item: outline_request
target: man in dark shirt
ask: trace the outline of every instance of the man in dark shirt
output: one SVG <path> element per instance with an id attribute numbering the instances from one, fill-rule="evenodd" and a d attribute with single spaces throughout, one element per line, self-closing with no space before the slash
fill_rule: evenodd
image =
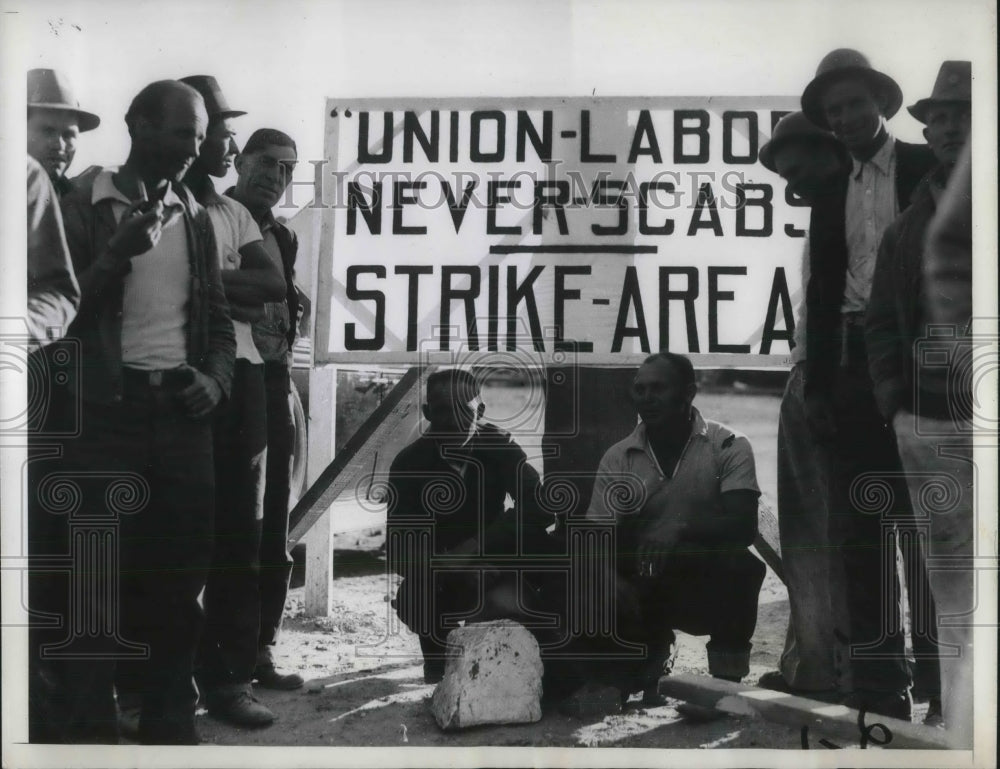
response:
<path id="1" fill-rule="evenodd" d="M 908 108 L 911 114 L 925 125 L 924 134 L 939 163 L 915 190 L 910 207 L 886 229 L 879 251 L 865 327 L 869 366 L 876 402 L 884 419 L 893 425 L 918 521 L 931 528 L 923 533 L 925 553 L 929 558 L 959 543 L 958 550 L 971 541 L 971 526 L 960 527 L 964 534 L 955 538 L 953 527 L 939 525 L 941 520 L 960 521 L 958 511 L 921 510 L 927 495 L 922 488 L 930 472 L 946 474 L 958 480 L 971 479 L 969 462 L 954 459 L 964 454 L 971 459 L 971 443 L 963 440 L 962 430 L 956 430 L 939 457 L 926 461 L 936 447 L 915 429 L 914 418 L 951 419 L 960 424 L 971 417 L 971 389 L 957 398 L 957 390 L 942 393 L 926 386 L 926 377 L 914 376 L 923 338 L 935 344 L 927 328 L 926 305 L 927 288 L 924 278 L 926 234 L 971 130 L 971 61 L 947 61 L 942 64 L 931 95 Z M 942 717 L 941 692 L 954 686 L 946 674 L 960 670 L 950 653 L 941 656 L 940 670 L 930 670 L 936 680 L 920 680 L 922 660 L 918 660 L 916 685 L 932 693 L 931 709 L 924 723 L 938 723 Z M 968 729 L 970 718 L 964 704 L 952 694 L 950 708 L 958 733 Z M 957 577 L 939 572 L 930 574 L 930 592 L 918 595 L 919 600 L 941 604 L 936 586 Z M 939 629 L 936 622 L 927 622 L 921 630 L 925 636 L 952 635 L 956 632 L 949 622 Z M 954 590 L 945 594 L 949 614 L 955 615 Z M 913 609 L 913 614 L 933 620 L 937 613 Z M 967 506 L 970 491 L 966 483 L 958 483 Z M 925 652 L 920 642 L 914 638 L 914 651 Z M 907 462 L 915 455 L 925 461 Z M 963 656 L 971 656 L 971 649 L 963 649 Z M 971 610 L 971 600 L 961 608 Z M 914 537 L 920 529 L 913 527 Z"/>
<path id="2" fill-rule="evenodd" d="M 452 369 L 429 375 L 423 412 L 430 424 L 427 433 L 400 451 L 391 466 L 389 478 L 388 533 L 388 567 L 405 578 L 393 602 L 400 619 L 420 637 L 426 683 L 437 682 L 443 676 L 447 634 L 454 626 L 445 624 L 445 615 L 458 613 L 479 619 L 518 618 L 517 605 L 511 607 L 511 572 L 500 575 L 490 566 L 490 556 L 511 556 L 521 554 L 541 554 L 547 551 L 546 527 L 555 520 L 536 511 L 539 476 L 510 435 L 481 420 L 485 410 L 476 379 L 470 372 Z"/>

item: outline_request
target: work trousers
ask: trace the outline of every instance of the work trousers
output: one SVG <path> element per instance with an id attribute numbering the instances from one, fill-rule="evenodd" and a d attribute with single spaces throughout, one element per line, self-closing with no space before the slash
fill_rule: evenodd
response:
<path id="1" fill-rule="evenodd" d="M 31 731 L 43 741 L 113 743 L 118 740 L 114 686 L 117 667 L 135 684 L 141 704 L 139 739 L 152 745 L 193 742 L 196 693 L 192 678 L 193 660 L 203 617 L 198 597 L 204 585 L 211 554 L 214 484 L 210 421 L 190 419 L 177 402 L 175 392 L 148 384 L 148 376 L 137 372 L 125 377 L 124 399 L 112 405 L 82 404 L 80 436 L 65 442 L 65 455 L 56 469 L 41 480 L 38 491 L 39 503 L 49 514 L 67 517 L 68 540 L 64 545 L 70 584 L 62 640 L 39 650 L 46 663 L 46 687 L 49 694 L 45 723 Z"/>
<path id="2" fill-rule="evenodd" d="M 751 641 L 756 625 L 759 594 L 766 570 L 765 565 L 745 548 L 729 551 L 674 553 L 664 571 L 651 577 L 633 576 L 628 566 L 634 559 L 621 559 L 627 570 L 618 572 L 618 591 L 630 599 L 618 602 L 619 625 L 624 640 L 646 644 L 646 658 L 638 665 L 632 665 L 631 690 L 643 688 L 661 676 L 675 639 L 673 631 L 678 630 L 694 635 L 710 635 L 707 647 L 709 672 L 714 676 L 738 680 L 748 674 Z"/>
<path id="3" fill-rule="evenodd" d="M 976 473 L 972 449 L 971 424 L 920 417 L 918 425 L 912 422 L 897 435 L 901 459 L 906 472 L 918 524 L 929 535 L 920 538 L 926 557 L 930 585 L 938 611 L 937 636 L 941 645 L 940 661 L 943 714 L 951 746 L 956 749 L 969 749 L 972 745 L 974 720 L 972 622 L 971 612 L 976 608 L 977 576 L 974 562 L 976 521 L 974 511 Z"/>
<path id="4" fill-rule="evenodd" d="M 260 604 L 259 647 L 275 645 L 279 635 L 293 562 L 288 550 L 289 504 L 291 471 L 295 436 L 290 400 L 291 387 L 289 370 L 285 362 L 267 362 L 263 365 L 266 402 L 267 457 L 262 529 L 259 551 L 259 588 Z"/>
<path id="5" fill-rule="evenodd" d="M 264 496 L 264 471 L 267 454 L 267 436 L 263 366 L 240 358 L 235 365 L 230 397 L 216 412 L 214 431 L 216 487 L 216 507 L 212 563 L 204 594 L 206 620 L 198 655 L 198 682 L 206 687 L 251 682 L 256 662 L 261 602 L 259 591 L 259 556 Z"/>
<path id="6" fill-rule="evenodd" d="M 778 485 L 778 515 L 783 575 L 789 598 L 790 615 L 784 650 L 778 667 L 787 684 L 797 689 L 818 691 L 836 688 L 849 691 L 849 668 L 846 641 L 849 630 L 842 561 L 831 549 L 828 536 L 829 458 L 827 448 L 816 443 L 807 424 L 803 396 L 803 369 L 800 363 L 792 369 L 781 402 L 778 429 L 777 477 Z"/>
<path id="7" fill-rule="evenodd" d="M 840 552 L 844 569 L 850 626 L 850 663 L 854 690 L 897 692 L 910 688 L 911 674 L 906 658 L 896 540 L 902 533 L 912 530 L 914 517 L 893 431 L 882 418 L 875 401 L 864 348 L 862 329 L 854 325 L 845 331 L 845 352 L 835 385 L 833 403 L 836 435 L 832 448 L 831 500 L 829 513 L 830 541 Z M 934 628 L 937 620 L 920 549 L 913 537 L 901 536 L 900 547 L 906 573 L 910 576 L 911 622 L 915 628 Z M 917 689 L 936 696 L 940 684 L 936 641 L 929 632 L 916 632 L 912 635 L 916 666 Z"/>

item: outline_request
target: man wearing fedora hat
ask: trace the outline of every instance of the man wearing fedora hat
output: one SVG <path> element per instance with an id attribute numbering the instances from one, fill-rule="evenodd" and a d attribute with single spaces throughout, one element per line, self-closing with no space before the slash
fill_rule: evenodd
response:
<path id="1" fill-rule="evenodd" d="M 51 69 L 32 69 L 27 72 L 27 152 L 44 167 L 60 197 L 69 190 L 70 184 L 65 175 L 74 157 L 79 133 L 93 130 L 99 126 L 100 118 L 96 115 L 81 109 L 66 80 L 60 73 Z"/>
<path id="2" fill-rule="evenodd" d="M 910 207 L 887 228 L 881 243 L 866 321 L 866 342 L 869 352 L 869 364 L 877 402 L 884 418 L 891 422 L 900 410 L 912 412 L 914 408 L 913 345 L 923 335 L 923 320 L 920 316 L 921 277 L 926 229 L 936 210 L 936 201 L 943 192 L 957 160 L 970 135 L 971 107 L 971 61 L 947 61 L 942 64 L 931 95 L 908 108 L 913 117 L 925 125 L 923 132 L 939 163 L 915 190 Z M 926 404 L 930 395 L 925 393 L 920 400 Z"/>
<path id="3" fill-rule="evenodd" d="M 848 625 L 841 560 L 830 557 L 828 530 L 828 492 L 829 460 L 826 447 L 816 443 L 809 432 L 803 396 L 804 363 L 806 356 L 806 311 L 803 303 L 796 318 L 794 344 L 791 354 L 793 364 L 780 405 L 778 432 L 778 515 L 784 580 L 789 592 L 790 615 L 787 635 L 778 670 L 766 673 L 757 681 L 759 686 L 816 697 L 836 697 L 838 690 L 847 688 L 842 661 L 846 659 L 846 650 L 838 638 L 844 636 Z M 788 190 L 811 204 L 835 191 L 852 163 L 846 149 L 831 133 L 811 123 L 801 111 L 784 116 L 775 126 L 771 139 L 760 148 L 760 163 L 786 180 Z M 807 285 L 809 273 L 807 240 L 803 249 L 802 284 Z"/>
<path id="4" fill-rule="evenodd" d="M 905 469 L 917 473 L 908 475 L 913 500 L 921 499 L 920 487 L 929 468 L 961 478 L 961 471 L 953 459 L 939 458 L 936 468 L 908 467 L 904 447 L 915 439 L 913 415 L 948 415 L 971 402 L 971 398 L 956 398 L 926 389 L 921 378 L 915 378 L 915 347 L 920 339 L 928 337 L 922 305 L 926 293 L 922 276 L 927 229 L 957 161 L 969 138 L 971 117 L 971 61 L 947 61 L 942 64 L 931 95 L 908 108 L 911 115 L 925 125 L 923 134 L 939 163 L 914 191 L 910 207 L 888 227 L 881 242 L 866 319 L 865 337 L 876 402 L 884 419 L 893 425 Z M 927 690 L 932 698 L 930 717 L 941 717 L 941 690 L 948 687 L 939 675 L 948 669 L 943 659 L 944 671 L 931 664 L 918 665 L 915 688 Z M 924 614 L 930 622 L 926 633 L 937 637 L 936 612 L 927 607 Z M 923 650 L 915 637 L 914 652 L 928 654 L 937 649 Z M 934 539 L 936 553 L 944 546 L 939 533 Z"/>
<path id="5" fill-rule="evenodd" d="M 895 523 L 911 521 L 912 513 L 893 434 L 876 407 L 864 338 L 864 319 L 879 242 L 886 227 L 908 205 L 915 186 L 934 163 L 930 149 L 894 140 L 885 125 L 902 104 L 902 92 L 892 78 L 874 69 L 862 53 L 849 49 L 836 49 L 824 57 L 802 96 L 802 111 L 816 125 L 831 130 L 851 154 L 851 168 L 834 193 L 818 199 L 812 207 L 810 223 L 810 276 L 806 300 L 808 318 L 804 391 L 807 417 L 815 439 L 829 444 L 831 452 L 830 538 L 843 559 L 850 624 L 852 694 L 847 704 L 905 720 L 911 716 L 910 679 L 899 603 L 900 587 L 895 570 L 895 549 L 882 530 L 893 531 Z M 889 503 L 873 510 L 871 492 L 889 485 Z M 907 545 L 903 556 L 912 561 L 918 548 Z"/>
<path id="6" fill-rule="evenodd" d="M 196 662 L 196 674 L 210 715 L 237 725 L 256 727 L 272 724 L 276 716 L 254 696 L 251 682 L 256 664 L 260 617 L 259 556 L 264 497 L 267 448 L 266 401 L 264 363 L 253 339 L 250 322 L 264 316 L 264 302 L 284 300 L 286 289 L 284 276 L 264 249 L 261 232 L 249 211 L 240 202 L 216 192 L 211 178 L 225 176 L 238 152 L 232 120 L 247 113 L 231 109 L 215 77 L 208 75 L 196 75 L 180 79 L 203 95 L 210 122 L 199 155 L 183 180 L 207 210 L 215 230 L 220 268 L 234 323 L 237 343 L 236 361 L 230 398 L 219 410 L 214 424 L 216 488 L 216 507 L 213 561 L 203 599 L 207 618 Z M 296 675 L 292 683 L 303 684 Z"/>

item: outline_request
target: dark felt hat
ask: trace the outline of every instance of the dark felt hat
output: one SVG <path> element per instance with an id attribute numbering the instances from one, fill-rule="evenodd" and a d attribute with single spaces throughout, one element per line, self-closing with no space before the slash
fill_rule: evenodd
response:
<path id="1" fill-rule="evenodd" d="M 971 61 L 944 61 L 941 66 L 930 96 L 921 100 L 906 108 L 915 119 L 926 124 L 926 110 L 935 103 L 954 103 L 958 102 L 971 104 Z"/>
<path id="2" fill-rule="evenodd" d="M 846 150 L 836 138 L 832 132 L 820 128 L 807 118 L 803 112 L 793 112 L 781 118 L 775 126 L 771 139 L 761 146 L 759 153 L 759 161 L 769 170 L 778 173 L 773 158 L 781 147 L 793 140 L 805 140 L 824 141 L 828 142 L 837 149 L 846 154 Z"/>
<path id="3" fill-rule="evenodd" d="M 32 109 L 68 111 L 77 114 L 79 130 L 83 132 L 98 128 L 101 119 L 95 114 L 82 110 L 66 79 L 57 71 L 50 69 L 30 69 L 27 74 L 27 107 Z"/>
<path id="4" fill-rule="evenodd" d="M 875 92 L 883 95 L 887 101 L 884 116 L 888 119 L 895 115 L 902 105 L 902 92 L 898 84 L 889 76 L 874 69 L 866 57 L 856 50 L 844 48 L 832 51 L 821 60 L 814 78 L 806 87 L 801 98 L 802 110 L 808 119 L 823 128 L 829 128 L 822 109 L 822 95 L 831 84 L 847 77 L 859 77 L 866 81 Z"/>
<path id="5" fill-rule="evenodd" d="M 210 75 L 195 75 L 182 78 L 180 81 L 196 89 L 203 97 L 208 115 L 210 119 L 236 117 L 248 114 L 244 111 L 233 110 L 229 105 L 215 77 Z"/>

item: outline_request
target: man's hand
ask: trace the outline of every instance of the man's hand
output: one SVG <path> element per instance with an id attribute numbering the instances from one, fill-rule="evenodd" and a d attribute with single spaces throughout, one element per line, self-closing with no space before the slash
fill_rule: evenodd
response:
<path id="1" fill-rule="evenodd" d="M 121 259 L 129 259 L 147 252 L 156 246 L 161 236 L 164 223 L 164 203 L 158 200 L 145 214 L 140 209 L 151 205 L 146 201 L 138 201 L 130 206 L 123 215 L 115 233 L 108 242 L 108 248 L 112 255 Z"/>
<path id="2" fill-rule="evenodd" d="M 680 527 L 671 527 L 644 538 L 637 548 L 637 567 L 641 576 L 656 576 L 663 573 L 671 554 L 679 542 L 681 531 Z"/>
<path id="3" fill-rule="evenodd" d="M 820 443 L 828 443 L 832 441 L 837 431 L 831 402 L 827 397 L 813 394 L 805 398 L 805 409 L 807 422 L 814 439 Z"/>
<path id="4" fill-rule="evenodd" d="M 187 411 L 189 416 L 197 419 L 207 416 L 215 407 L 222 398 L 222 389 L 216 380 L 185 364 L 185 367 L 192 371 L 194 375 L 194 380 L 192 384 L 180 391 L 177 395 L 180 401 Z"/>

